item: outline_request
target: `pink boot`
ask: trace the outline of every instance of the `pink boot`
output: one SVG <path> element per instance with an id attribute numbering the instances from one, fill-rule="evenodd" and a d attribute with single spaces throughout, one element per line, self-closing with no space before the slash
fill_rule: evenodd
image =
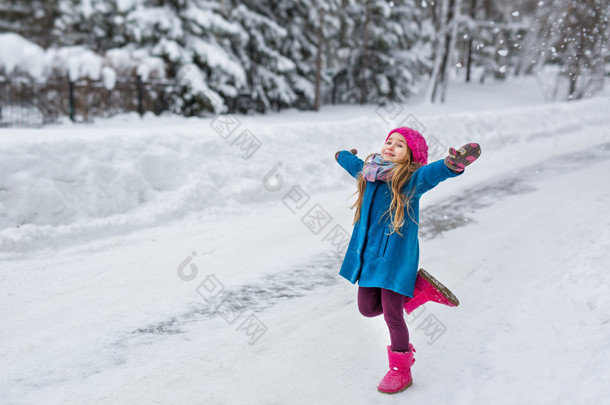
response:
<path id="1" fill-rule="evenodd" d="M 391 350 L 391 346 L 387 346 L 390 370 L 386 374 L 378 385 L 378 391 L 384 393 L 391 394 L 400 392 L 412 385 L 411 367 L 415 361 L 414 356 L 415 349 L 414 349 L 412 344 L 409 344 L 409 352 L 396 352 Z"/>
<path id="2" fill-rule="evenodd" d="M 421 305 L 429 301 L 440 303 L 451 307 L 455 307 L 459 305 L 459 301 L 455 295 L 446 287 L 423 269 L 419 269 L 416 280 L 413 298 L 409 298 L 405 301 L 404 308 L 408 315 Z"/>

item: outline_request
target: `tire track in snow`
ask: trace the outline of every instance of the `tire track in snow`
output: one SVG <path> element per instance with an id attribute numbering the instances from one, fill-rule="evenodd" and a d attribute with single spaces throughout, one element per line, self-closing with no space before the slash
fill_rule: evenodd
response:
<path id="1" fill-rule="evenodd" d="M 342 259 L 331 253 L 327 253 L 316 259 L 290 270 L 262 277 L 259 281 L 229 289 L 223 290 L 219 297 L 208 302 L 203 298 L 199 301 L 190 303 L 190 308 L 187 312 L 167 320 L 136 329 L 131 333 L 162 334 L 176 334 L 185 332 L 180 328 L 188 323 L 201 321 L 220 315 L 221 310 L 225 313 L 238 313 L 245 309 L 257 313 L 276 305 L 285 300 L 297 298 L 304 296 L 311 291 L 320 287 L 333 285 L 339 281 L 338 269 Z"/>
<path id="2" fill-rule="evenodd" d="M 610 143 L 604 143 L 597 146 L 551 159 L 516 171 L 512 173 L 465 190 L 461 194 L 430 206 L 420 212 L 420 237 L 428 240 L 433 239 L 446 232 L 475 222 L 472 213 L 495 204 L 509 197 L 536 191 L 536 181 L 563 171 L 581 169 L 601 160 L 610 159 Z M 292 269 L 263 277 L 257 282 L 236 287 L 223 292 L 222 307 L 224 312 L 238 312 L 246 306 L 248 310 L 258 313 L 279 304 L 284 300 L 302 297 L 315 289 L 336 284 L 340 279 L 338 272 L 342 259 L 331 253 Z M 185 312 L 169 319 L 135 329 L 131 334 L 143 334 L 166 335 L 185 333 L 184 327 L 189 323 L 203 321 L 220 315 L 218 302 L 207 303 L 203 301 L 190 304 L 191 308 Z"/>

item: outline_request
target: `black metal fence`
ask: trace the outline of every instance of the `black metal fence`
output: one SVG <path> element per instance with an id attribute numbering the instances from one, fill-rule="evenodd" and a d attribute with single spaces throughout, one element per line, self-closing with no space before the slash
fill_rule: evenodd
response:
<path id="1" fill-rule="evenodd" d="M 157 115 L 172 108 L 172 101 L 180 90 L 179 86 L 175 83 L 157 81 L 144 82 L 138 79 L 118 80 L 110 91 L 100 82 L 88 80 L 81 80 L 74 82 L 67 80 L 51 80 L 44 83 L 37 83 L 26 77 L 12 77 L 8 79 L 0 77 L 0 127 L 17 126 L 35 127 L 54 122 L 61 116 L 67 116 L 75 122 L 87 122 L 99 117 L 108 117 L 121 113 L 134 111 L 142 115 L 150 111 Z"/>

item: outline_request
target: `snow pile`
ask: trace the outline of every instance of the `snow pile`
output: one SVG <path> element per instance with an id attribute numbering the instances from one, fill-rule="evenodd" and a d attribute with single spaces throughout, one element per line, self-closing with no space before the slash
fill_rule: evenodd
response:
<path id="1" fill-rule="evenodd" d="M 49 49 L 45 55 L 47 70 L 57 70 L 61 76 L 66 76 L 66 72 L 70 81 L 74 82 L 82 78 L 88 78 L 94 81 L 100 80 L 102 69 L 103 61 L 101 57 L 85 47 L 78 46 L 73 47 L 53 48 Z"/>
<path id="2" fill-rule="evenodd" d="M 106 88 L 110 90 L 116 85 L 117 75 L 124 77 L 138 76 L 145 81 L 151 78 L 164 79 L 166 75 L 166 69 L 164 61 L 160 58 L 151 56 L 148 51 L 131 47 L 111 49 L 101 56 L 82 46 L 78 46 L 44 49 L 14 33 L 1 33 L 0 38 L 0 47 L 3 51 L 0 55 L 0 69 L 8 76 L 20 73 L 25 73 L 41 83 L 54 75 L 60 77 L 68 77 L 72 82 L 82 79 L 89 79 L 95 81 L 102 80 Z"/>
<path id="3" fill-rule="evenodd" d="M 117 48 L 108 50 L 105 55 L 106 64 L 111 67 L 122 77 L 129 77 L 137 74 L 144 82 L 152 78 L 162 79 L 166 78 L 165 65 L 161 58 L 150 56 L 148 52 L 144 50 L 131 47 Z"/>
<path id="4" fill-rule="evenodd" d="M 45 69 L 44 59 L 45 57 L 45 51 L 39 46 L 14 33 L 0 33 L 0 48 L 2 51 L 0 54 L 0 67 L 6 75 L 12 75 L 15 71 L 24 72 L 36 79 L 42 79 Z"/>

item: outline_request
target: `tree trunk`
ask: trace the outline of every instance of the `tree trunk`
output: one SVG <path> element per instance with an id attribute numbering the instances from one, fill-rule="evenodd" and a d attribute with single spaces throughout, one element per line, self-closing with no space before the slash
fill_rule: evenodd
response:
<path id="1" fill-rule="evenodd" d="M 473 41 L 473 33 L 470 33 L 467 45 L 467 49 L 466 54 L 467 52 L 466 71 L 466 82 L 470 82 L 471 78 L 472 53 Z M 475 19 L 476 15 L 477 0 L 471 0 L 470 15 L 472 21 L 476 20 Z"/>
<path id="2" fill-rule="evenodd" d="M 370 22 L 371 14 L 369 3 L 367 0 L 366 7 L 366 14 L 364 26 L 363 31 L 363 39 L 361 51 L 361 89 L 360 104 L 365 104 L 367 100 L 367 81 L 368 57 L 368 26 Z"/>
<path id="3" fill-rule="evenodd" d="M 583 36 L 582 33 L 577 32 L 583 27 L 571 25 L 570 23 L 573 19 L 574 11 L 574 0 L 570 0 L 565 18 L 569 25 L 568 30 L 571 34 L 570 42 L 568 42 L 566 55 L 568 55 L 567 60 L 564 59 L 568 71 L 569 81 L 569 85 L 568 100 L 572 100 L 578 98 L 577 91 L 577 81 L 581 73 L 580 68 L 580 61 L 584 44 L 582 40 Z M 578 36 L 579 43 L 576 42 Z"/>
<path id="4" fill-rule="evenodd" d="M 530 72 L 533 64 L 532 61 L 536 59 L 539 56 L 537 50 L 536 44 L 541 32 L 541 26 L 545 23 L 539 22 L 535 23 L 536 27 L 531 27 L 526 36 L 524 44 L 520 51 L 519 59 L 515 71 L 515 76 L 520 77 Z"/>
<path id="5" fill-rule="evenodd" d="M 488 22 L 490 20 L 494 21 L 493 10 L 493 0 L 483 0 L 483 6 L 485 13 L 485 18 Z"/>
<path id="6" fill-rule="evenodd" d="M 426 101 L 432 103 L 435 101 L 436 91 L 438 83 L 438 79 L 442 61 L 443 59 L 443 50 L 445 47 L 446 36 L 444 32 L 448 13 L 448 0 L 441 0 L 439 13 L 440 15 L 436 38 L 436 50 L 435 52 L 433 70 L 430 79 L 425 98 Z"/>
<path id="7" fill-rule="evenodd" d="M 317 50 L 316 63 L 315 92 L 315 98 L 314 103 L 313 110 L 318 111 L 320 106 L 320 84 L 321 80 L 322 60 L 322 52 L 324 37 L 323 29 L 324 19 L 324 9 L 320 7 L 319 12 L 319 25 Z"/>
<path id="8" fill-rule="evenodd" d="M 438 13 L 439 15 L 438 6 L 439 2 L 435 1 L 436 2 L 432 2 L 431 9 L 431 17 L 433 26 L 438 32 L 439 28 L 439 22 Z M 442 5 L 441 8 L 442 10 Z"/>
<path id="9" fill-rule="evenodd" d="M 577 85 L 578 73 L 571 72 L 569 76 L 569 89 L 568 100 L 573 100 L 578 98 L 576 93 L 577 91 Z"/>
<path id="10" fill-rule="evenodd" d="M 506 38 L 507 38 L 506 32 L 502 29 L 500 29 L 495 36 L 495 55 L 496 65 L 500 67 L 500 69 L 503 65 L 506 69 L 508 63 L 507 62 L 507 57 L 499 53 L 499 51 L 507 46 Z M 496 74 L 495 77 L 498 77 L 498 72 L 501 73 L 501 78 L 505 78 L 506 74 L 500 71 L 496 70 Z"/>
<path id="11" fill-rule="evenodd" d="M 444 68 L 442 78 L 442 85 L 441 102 L 444 103 L 446 98 L 446 94 L 449 81 L 450 69 L 454 65 L 453 58 L 455 47 L 456 47 L 459 23 L 460 12 L 461 8 L 462 0 L 452 0 L 453 6 L 454 6 L 451 20 L 453 25 L 451 31 L 450 38 L 448 38 L 446 50 L 446 55 L 444 59 Z"/>

